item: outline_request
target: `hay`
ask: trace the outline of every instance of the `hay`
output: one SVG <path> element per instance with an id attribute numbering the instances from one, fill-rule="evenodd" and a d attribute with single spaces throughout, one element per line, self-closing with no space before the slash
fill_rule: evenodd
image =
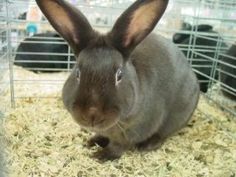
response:
<path id="1" fill-rule="evenodd" d="M 60 98 L 47 99 L 31 98 L 19 99 L 16 104 L 17 108 L 5 112 L 5 118 L 3 122 L 4 134 L 4 139 L 6 143 L 7 161 L 6 160 L 9 176 L 13 177 L 40 176 L 54 177 L 75 176 L 100 176 L 124 177 L 135 176 L 140 177 L 144 176 L 175 177 L 189 177 L 194 176 L 201 177 L 205 176 L 224 177 L 232 177 L 236 175 L 236 119 L 222 111 L 219 107 L 210 103 L 204 96 L 202 96 L 197 109 L 187 127 L 168 139 L 161 148 L 154 151 L 148 152 L 128 151 L 118 160 L 101 163 L 91 157 L 92 153 L 99 147 L 89 149 L 84 146 L 91 134 L 80 129 L 63 107 L 62 102 Z M 59 95 L 57 87 L 54 95 Z M 24 92 L 25 88 L 19 88 Z"/>

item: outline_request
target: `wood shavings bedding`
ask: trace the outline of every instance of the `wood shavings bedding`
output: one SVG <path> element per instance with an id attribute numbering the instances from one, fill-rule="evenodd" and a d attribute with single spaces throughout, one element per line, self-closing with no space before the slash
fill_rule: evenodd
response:
<path id="1" fill-rule="evenodd" d="M 147 176 L 172 177 L 189 177 L 193 176 L 202 177 L 208 176 L 219 177 L 232 177 L 236 175 L 236 119 L 229 114 L 225 113 L 218 107 L 212 104 L 202 95 L 198 107 L 187 127 L 183 129 L 167 140 L 160 149 L 148 152 L 128 151 L 118 160 L 102 163 L 91 157 L 98 147 L 88 149 L 85 145 L 91 133 L 80 129 L 79 125 L 76 124 L 68 113 L 63 107 L 61 99 L 57 98 L 49 99 L 31 98 L 19 99 L 16 103 L 16 109 L 11 109 L 5 113 L 5 117 L 3 120 L 3 130 L 0 134 L 4 137 L 7 155 L 6 164 L 8 171 L 8 175 L 14 177 L 24 177 L 29 176 L 38 177 L 42 176 L 53 177 L 65 177 L 63 176 L 84 177 L 108 176 L 115 177 L 143 177 Z M 56 88 L 55 95 L 60 95 L 60 89 Z M 26 90 L 21 88 L 22 92 Z"/>
<path id="2" fill-rule="evenodd" d="M 176 135 L 169 138 L 161 148 L 155 151 L 148 152 L 128 151 L 121 159 L 111 162 L 106 162 L 102 164 L 91 157 L 96 148 L 90 149 L 84 146 L 91 133 L 89 133 L 81 130 L 77 124 L 72 119 L 68 113 L 64 110 L 60 99 L 47 99 L 43 100 L 37 99 L 26 99 L 19 102 L 16 109 L 8 113 L 4 122 L 5 137 L 7 144 L 6 150 L 8 155 L 7 164 L 10 176 L 115 176 L 198 176 L 234 176 L 236 171 L 236 121 L 229 117 L 214 117 L 210 114 L 206 115 L 200 111 L 205 108 L 201 104 L 208 104 L 201 100 L 199 107 L 188 126 L 182 130 Z"/>

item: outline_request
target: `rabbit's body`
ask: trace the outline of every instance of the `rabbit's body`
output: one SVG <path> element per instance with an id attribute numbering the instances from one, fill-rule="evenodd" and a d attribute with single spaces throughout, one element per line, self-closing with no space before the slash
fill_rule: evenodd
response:
<path id="1" fill-rule="evenodd" d="M 108 138 L 113 141 L 118 142 L 126 148 L 141 143 L 149 138 L 154 134 L 158 133 L 160 137 L 160 143 L 168 136 L 186 124 L 197 104 L 199 92 L 199 87 L 195 75 L 189 66 L 186 59 L 176 46 L 175 46 L 169 41 L 161 36 L 151 34 L 134 50 L 130 57 L 131 60 L 128 62 L 125 69 L 129 76 L 126 83 L 120 85 L 120 90 L 126 93 L 118 93 L 122 99 L 128 99 L 130 103 L 126 104 L 123 100 L 121 107 L 122 112 L 120 119 L 121 121 L 119 125 L 116 124 L 112 127 L 104 131 L 91 129 L 100 135 Z M 71 105 L 75 100 L 76 90 L 71 90 L 71 88 L 76 88 L 77 84 L 75 75 L 76 67 L 64 87 L 63 98 L 67 109 L 71 109 Z"/>
<path id="2" fill-rule="evenodd" d="M 138 91 L 136 101 L 137 107 L 131 115 L 131 127 L 127 127 L 127 134 L 130 134 L 130 138 L 133 142 L 137 143 L 145 140 L 157 132 L 163 139 L 184 125 L 190 117 L 198 99 L 198 85 L 196 78 L 183 55 L 173 44 L 163 37 L 152 34 L 145 39 L 134 51 L 130 58 L 136 72 L 138 79 L 136 87 Z"/>
<path id="3" fill-rule="evenodd" d="M 64 86 L 62 95 L 64 104 L 66 108 L 72 116 L 81 126 L 96 132 L 97 135 L 89 141 L 89 145 L 98 144 L 104 148 L 95 155 L 100 159 L 112 159 L 120 157 L 125 150 L 135 147 L 142 149 L 153 149 L 159 146 L 170 135 L 178 130 L 185 125 L 190 118 L 197 105 L 199 94 L 199 88 L 196 77 L 187 62 L 184 56 L 174 44 L 162 37 L 154 34 L 147 35 L 152 31 L 164 12 L 167 6 L 168 0 L 138 0 L 125 11 L 118 19 L 113 28 L 108 34 L 104 35 L 99 34 L 93 31 L 91 26 L 81 12 L 62 0 L 36 0 L 38 4 L 51 23 L 58 31 L 70 44 L 74 50 L 76 59 L 76 64 L 72 72 Z M 62 20 L 58 23 L 58 13 L 62 14 Z"/>

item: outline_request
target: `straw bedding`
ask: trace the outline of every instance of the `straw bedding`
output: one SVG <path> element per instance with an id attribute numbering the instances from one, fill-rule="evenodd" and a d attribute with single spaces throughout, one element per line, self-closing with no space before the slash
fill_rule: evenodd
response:
<path id="1" fill-rule="evenodd" d="M 128 151 L 118 160 L 101 163 L 91 156 L 100 147 L 95 147 L 91 149 L 85 147 L 86 142 L 92 133 L 80 129 L 63 107 L 60 97 L 51 99 L 29 98 L 19 99 L 16 103 L 16 109 L 10 109 L 6 111 L 1 123 L 2 126 L 1 133 L 6 146 L 5 150 L 7 155 L 6 164 L 8 175 L 14 177 L 40 176 L 53 177 L 77 176 L 94 177 L 98 176 L 123 177 L 135 176 L 136 177 L 152 176 L 167 177 L 189 177 L 193 176 L 198 177 L 212 176 L 217 177 L 234 177 L 236 174 L 236 120 L 232 115 L 228 114 L 202 96 L 201 97 L 198 107 L 191 120 L 186 127 L 167 140 L 160 149 L 149 152 Z M 46 92 L 45 96 L 54 95 L 60 95 L 60 91 L 61 87 L 56 87 L 54 91 Z M 31 73 L 31 77 L 51 77 L 53 76 L 38 75 Z M 35 84 L 35 89 L 31 89 L 36 95 L 36 89 L 43 89 Z M 15 89 L 28 90 L 22 86 Z M 30 72 L 24 71 L 20 71 L 30 76 Z M 58 76 L 53 77 L 58 78 Z"/>

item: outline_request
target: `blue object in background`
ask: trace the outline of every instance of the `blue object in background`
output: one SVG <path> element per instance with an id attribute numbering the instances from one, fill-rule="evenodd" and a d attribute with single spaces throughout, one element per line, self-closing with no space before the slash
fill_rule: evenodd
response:
<path id="1" fill-rule="evenodd" d="M 36 24 L 34 23 L 29 23 L 27 26 L 26 31 L 27 29 L 27 33 L 29 34 L 29 36 L 35 35 L 33 34 L 37 33 L 38 29 Z"/>

